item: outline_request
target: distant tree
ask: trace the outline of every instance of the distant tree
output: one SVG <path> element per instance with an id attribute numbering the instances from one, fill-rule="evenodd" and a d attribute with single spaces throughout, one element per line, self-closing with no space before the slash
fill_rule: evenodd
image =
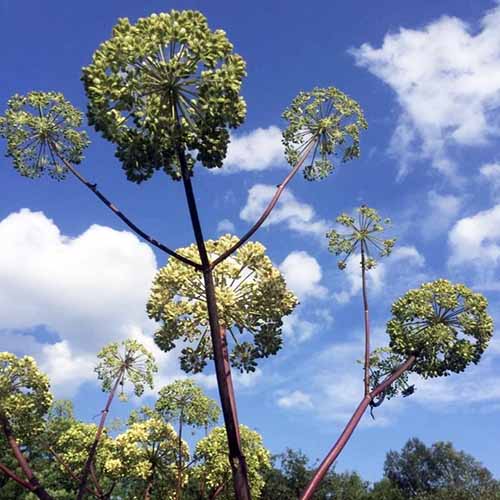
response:
<path id="1" fill-rule="evenodd" d="M 267 474 L 265 485 L 262 491 L 261 500 L 286 500 L 298 498 L 308 483 L 313 474 L 313 470 L 309 464 L 308 456 L 299 451 L 288 449 L 283 453 L 273 457 L 273 466 Z M 365 500 L 368 490 L 368 484 L 355 472 L 336 473 L 335 471 L 330 471 L 315 492 L 313 498 L 319 500 L 337 499 L 342 500 Z"/>
<path id="2" fill-rule="evenodd" d="M 407 500 L 403 493 L 401 489 L 387 478 L 383 478 L 383 479 L 375 483 L 369 494 L 367 496 L 367 500 Z"/>
<path id="3" fill-rule="evenodd" d="M 455 498 L 480 499 L 495 498 L 500 496 L 500 483 L 494 480 L 490 471 L 470 455 L 463 452 L 455 450 L 451 443 L 438 442 L 428 447 L 416 437 L 406 443 L 401 452 L 390 451 L 387 455 L 384 467 L 384 472 L 388 479 L 402 491 L 404 498 Z M 452 496 L 446 497 L 445 493 Z"/>

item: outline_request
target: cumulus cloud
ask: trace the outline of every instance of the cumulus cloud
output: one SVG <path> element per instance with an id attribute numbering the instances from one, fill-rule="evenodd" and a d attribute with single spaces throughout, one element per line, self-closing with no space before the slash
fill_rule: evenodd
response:
<path id="1" fill-rule="evenodd" d="M 304 251 L 293 251 L 282 262 L 279 267 L 285 278 L 288 287 L 301 299 L 308 297 L 324 297 L 327 293 L 327 289 L 320 284 L 322 276 L 322 270 L 320 265 L 315 258 Z"/>
<path id="2" fill-rule="evenodd" d="M 311 396 L 299 390 L 294 391 L 285 393 L 281 393 L 277 400 L 277 405 L 283 408 L 289 409 L 292 408 L 298 409 L 311 408 L 313 407 Z"/>
<path id="3" fill-rule="evenodd" d="M 277 166 L 283 165 L 285 161 L 281 130 L 276 126 L 271 126 L 267 128 L 258 128 L 248 133 L 231 135 L 231 140 L 228 148 L 228 152 L 224 163 L 224 167 L 220 171 L 224 173 L 232 173 L 242 171 L 260 171 Z"/>
<path id="4" fill-rule="evenodd" d="M 318 328 L 318 325 L 310 321 L 302 319 L 296 312 L 291 315 L 287 316 L 283 319 L 283 328 L 282 328 L 284 337 L 295 344 L 300 344 L 310 339 Z"/>
<path id="5" fill-rule="evenodd" d="M 281 196 L 276 206 L 269 217 L 264 224 L 266 226 L 283 223 L 291 230 L 303 235 L 313 235 L 321 239 L 321 241 L 326 241 L 325 235 L 329 228 L 328 222 L 317 218 L 313 207 L 308 204 L 300 202 L 290 190 L 286 190 Z M 274 194 L 276 190 L 275 186 L 260 184 L 256 184 L 249 190 L 246 204 L 240 212 L 240 218 L 247 222 L 254 222 L 262 213 Z"/>
<path id="6" fill-rule="evenodd" d="M 218 223 L 217 228 L 217 232 L 222 233 L 234 233 L 235 227 L 233 223 L 229 220 L 227 219 L 223 219 Z"/>
<path id="7" fill-rule="evenodd" d="M 431 159 L 434 167 L 447 175 L 454 176 L 456 168 L 449 152 L 449 146 L 475 146 L 484 144 L 491 138 L 500 134 L 498 115 L 500 98 L 500 5 L 485 14 L 480 23 L 481 29 L 476 34 L 467 23 L 455 17 L 444 16 L 419 30 L 402 28 L 396 33 L 387 34 L 380 49 L 366 43 L 351 52 L 359 66 L 364 67 L 392 88 L 397 96 L 401 111 L 392 139 L 390 148 L 393 154 L 401 160 L 399 175 L 404 176 L 415 159 Z"/>
<path id="8" fill-rule="evenodd" d="M 106 343 L 132 337 L 146 344 L 162 362 L 164 370 L 177 371 L 177 364 L 165 363 L 170 354 L 161 353 L 150 337 L 155 325 L 146 317 L 145 308 L 151 282 L 156 270 L 156 261 L 152 250 L 128 231 L 117 231 L 108 227 L 93 225 L 74 239 L 62 234 L 54 222 L 41 213 L 25 209 L 10 215 L 0 222 L 0 240 L 2 244 L 0 255 L 0 325 L 3 344 L 20 354 L 34 355 L 41 367 L 49 376 L 58 396 L 68 396 L 76 392 L 81 383 L 96 379 L 93 370 L 96 360 L 95 355 Z M 49 340 L 38 332 L 41 324 L 53 336 Z"/>
<path id="9" fill-rule="evenodd" d="M 487 183 L 491 191 L 494 198 L 498 200 L 500 196 L 500 163 L 490 163 L 484 165 L 480 167 L 480 179 Z"/>
<path id="10" fill-rule="evenodd" d="M 440 194 L 433 190 L 427 194 L 428 215 L 424 219 L 422 225 L 422 234 L 427 239 L 431 239 L 436 236 L 447 230 L 451 223 L 456 219 L 463 204 L 463 201 L 461 197 L 449 194 Z"/>
<path id="11" fill-rule="evenodd" d="M 412 277 L 416 277 L 415 270 L 423 267 L 425 259 L 414 246 L 400 246 L 395 248 L 391 255 L 387 258 L 387 262 L 378 262 L 376 267 L 367 271 L 367 286 L 370 292 L 376 295 L 381 292 L 389 281 L 394 285 L 394 280 L 387 277 L 393 273 L 397 276 L 397 280 L 406 282 L 406 274 L 411 273 Z M 362 288 L 360 258 L 360 254 L 353 254 L 346 260 L 346 269 L 342 271 L 344 283 L 343 289 L 339 292 L 334 293 L 335 299 L 342 304 L 349 302 L 351 298 L 359 294 Z M 398 262 L 404 262 L 403 266 L 397 265 Z"/>
<path id="12" fill-rule="evenodd" d="M 478 213 L 469 217 L 462 218 L 454 225 L 449 234 L 449 245 L 451 249 L 451 254 L 448 263 L 451 265 L 459 265 L 472 262 L 485 267 L 489 265 L 498 263 L 500 256 L 500 203 L 492 208 Z"/>

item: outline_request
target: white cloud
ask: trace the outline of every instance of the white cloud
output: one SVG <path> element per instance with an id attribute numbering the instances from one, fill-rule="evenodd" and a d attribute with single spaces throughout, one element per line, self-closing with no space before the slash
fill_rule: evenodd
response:
<path id="1" fill-rule="evenodd" d="M 428 203 L 428 214 L 424 219 L 422 225 L 422 234 L 426 239 L 430 239 L 448 229 L 450 225 L 456 218 L 463 204 L 462 198 L 449 194 L 440 194 L 433 190 L 428 193 L 427 201 Z"/>
<path id="2" fill-rule="evenodd" d="M 415 277 L 415 270 L 424 266 L 425 259 L 414 246 L 400 246 L 395 248 L 391 255 L 387 258 L 387 262 L 378 262 L 376 267 L 371 269 L 366 273 L 367 279 L 367 287 L 370 293 L 375 295 L 381 292 L 389 281 L 393 284 L 395 280 L 389 279 L 388 275 L 392 273 L 396 275 L 398 280 L 406 280 L 406 274 L 410 273 Z M 334 293 L 335 299 L 342 304 L 349 302 L 351 298 L 359 294 L 362 288 L 360 258 L 360 254 L 353 254 L 346 260 L 346 268 L 342 271 L 345 287 L 339 292 Z M 404 262 L 404 266 L 396 266 L 397 262 Z"/>
<path id="3" fill-rule="evenodd" d="M 235 227 L 233 223 L 229 220 L 227 219 L 223 219 L 218 223 L 217 228 L 217 232 L 222 233 L 234 233 Z"/>
<path id="4" fill-rule="evenodd" d="M 454 225 L 449 234 L 448 242 L 451 249 L 451 253 L 448 263 L 452 266 L 456 266 L 467 263 L 473 263 L 486 269 L 488 266 L 497 264 L 500 257 L 500 203 L 492 208 L 468 217 L 462 218 Z"/>
<path id="5" fill-rule="evenodd" d="M 413 374 L 411 383 L 415 383 L 417 390 L 411 400 L 428 407 L 430 406 L 437 410 L 447 411 L 458 406 L 483 404 L 486 408 L 500 401 L 500 387 L 498 383 L 500 375 L 498 368 L 498 359 L 500 352 L 498 341 L 493 339 L 478 365 L 471 365 L 462 373 L 435 379 L 423 379 Z"/>
<path id="6" fill-rule="evenodd" d="M 277 401 L 277 405 L 283 408 L 298 408 L 296 409 L 312 408 L 313 406 L 311 396 L 299 390 L 294 391 L 285 393 L 278 397 Z"/>
<path id="7" fill-rule="evenodd" d="M 231 373 L 233 382 L 236 389 L 253 389 L 263 377 L 263 373 L 261 369 L 257 367 L 254 372 L 242 372 L 233 369 Z M 217 389 L 217 379 L 215 374 L 198 373 L 192 376 L 193 379 L 202 386 L 207 389 Z"/>
<path id="8" fill-rule="evenodd" d="M 64 340 L 53 344 L 48 344 L 43 346 L 39 357 L 41 361 L 40 365 L 40 369 L 48 375 L 52 390 L 60 397 L 72 397 L 76 392 L 82 383 L 95 380 L 94 368 L 96 364 L 96 356 L 89 353 L 80 355 L 76 355 L 72 352 L 68 341 Z"/>
<path id="9" fill-rule="evenodd" d="M 319 326 L 313 322 L 302 319 L 295 311 L 293 314 L 283 318 L 283 328 L 282 328 L 285 339 L 289 339 L 292 343 L 299 344 L 308 340 L 312 337 Z"/>
<path id="10" fill-rule="evenodd" d="M 480 174 L 481 180 L 485 181 L 489 186 L 493 196 L 496 199 L 498 199 L 500 195 L 500 163 L 491 163 L 483 165 L 480 169 Z"/>
<path id="11" fill-rule="evenodd" d="M 0 325 L 3 345 L 20 354 L 34 355 L 42 369 L 47 372 L 58 396 L 74 395 L 81 384 L 89 380 L 96 380 L 93 371 L 96 361 L 96 354 L 106 343 L 132 337 L 138 339 L 154 352 L 162 367 L 161 377 L 178 370 L 178 364 L 171 354 L 162 353 L 154 344 L 151 334 L 156 326 L 146 317 L 145 308 L 152 279 L 156 270 L 156 260 L 150 248 L 127 231 L 117 231 L 108 227 L 93 225 L 75 239 L 63 235 L 55 224 L 42 213 L 25 209 L 10 215 L 0 222 L 0 240 L 2 244 L 0 255 Z M 52 344 L 46 342 L 35 333 L 40 325 L 53 334 Z"/>
<path id="12" fill-rule="evenodd" d="M 301 299 L 308 297 L 324 297 L 327 293 L 327 289 L 320 284 L 322 273 L 321 267 L 316 259 L 304 251 L 293 251 L 282 262 L 279 267 L 285 278 L 288 287 Z"/>
<path id="13" fill-rule="evenodd" d="M 359 48 L 351 51 L 358 65 L 366 68 L 395 91 L 401 108 L 401 114 L 391 142 L 391 150 L 401 161 L 399 175 L 404 175 L 415 158 L 431 159 L 434 167 L 448 175 L 454 175 L 455 165 L 449 155 L 449 147 L 454 145 L 473 146 L 484 144 L 492 137 L 500 134 L 498 115 L 500 98 L 500 5 L 485 14 L 481 21 L 481 30 L 475 35 L 469 26 L 459 18 L 444 16 L 419 30 L 401 28 L 397 33 L 387 34 L 380 49 L 365 43 Z"/>
<path id="14" fill-rule="evenodd" d="M 276 126 L 270 126 L 267 128 L 258 128 L 248 133 L 237 135 L 231 135 L 231 141 L 228 148 L 228 152 L 224 162 L 224 166 L 220 171 L 226 173 L 230 173 L 242 171 L 260 171 L 277 166 L 283 165 L 285 161 L 281 130 Z"/>
<path id="15" fill-rule="evenodd" d="M 321 219 L 317 219 L 313 207 L 305 203 L 299 202 L 291 191 L 288 190 L 283 192 L 277 204 L 269 217 L 264 224 L 264 226 L 283 223 L 291 230 L 304 235 L 313 235 L 319 237 L 324 243 L 326 240 L 325 235 L 329 228 L 328 222 Z M 240 218 L 247 222 L 255 222 L 262 213 L 275 193 L 276 189 L 273 185 L 256 184 L 249 190 L 246 204 L 240 212 Z"/>

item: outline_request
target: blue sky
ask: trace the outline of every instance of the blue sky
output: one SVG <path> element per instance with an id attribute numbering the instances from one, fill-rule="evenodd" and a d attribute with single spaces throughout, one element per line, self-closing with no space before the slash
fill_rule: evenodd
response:
<path id="1" fill-rule="evenodd" d="M 198 167 L 194 182 L 207 238 L 229 230 L 241 235 L 287 170 L 280 145 L 281 113 L 298 91 L 318 86 L 336 86 L 360 102 L 370 127 L 362 136 L 362 158 L 341 166 L 325 181 L 311 183 L 297 176 L 268 225 L 257 234 L 302 301 L 285 325 L 285 347 L 275 358 L 262 361 L 255 376 L 236 376 L 240 420 L 259 430 L 273 453 L 288 447 L 303 449 L 312 459 L 321 458 L 334 441 L 362 394 L 362 371 L 356 362 L 362 355 L 362 310 L 355 263 L 341 274 L 323 236 L 339 213 L 366 203 L 392 219 L 398 242 L 394 254 L 370 274 L 370 298 L 376 343 L 386 343 L 385 327 L 392 301 L 409 289 L 440 276 L 463 282 L 488 296 L 492 316 L 498 321 L 500 245 L 500 51 L 500 6 L 493 1 L 377 2 L 263 2 L 118 1 L 75 3 L 0 0 L 0 39 L 4 62 L 0 76 L 0 110 L 11 94 L 37 90 L 58 90 L 83 110 L 87 104 L 79 76 L 99 44 L 107 38 L 118 17 L 136 18 L 173 8 L 202 10 L 212 28 L 223 28 L 249 66 L 243 90 L 248 107 L 247 121 L 234 135 L 223 173 L 214 174 Z M 60 184 L 45 177 L 35 182 L 19 177 L 7 159 L 0 159 L 0 348 L 34 355 L 51 378 L 56 395 L 73 398 L 80 417 L 94 419 L 104 401 L 92 373 L 96 351 L 107 342 L 132 335 L 151 345 L 155 326 L 145 316 L 144 306 L 152 277 L 165 258 L 136 239 L 88 191 L 71 178 Z M 388 401 L 377 411 L 375 422 L 367 415 L 338 462 L 337 470 L 354 469 L 372 481 L 380 477 L 386 451 L 400 448 L 409 437 L 417 436 L 428 443 L 445 439 L 475 456 L 500 478 L 498 456 L 500 397 L 500 343 L 495 338 L 480 364 L 459 375 L 432 381 L 416 380 L 417 393 L 409 399 Z M 88 128 L 92 143 L 80 169 L 141 226 L 174 248 L 191 244 L 192 236 L 181 185 L 159 174 L 139 187 L 127 182 L 113 153 L 113 147 Z M 175 353 L 159 354 L 161 368 L 157 387 L 180 374 Z M 209 369 L 199 380 L 215 398 L 213 378 Z M 131 405 L 116 404 L 113 415 L 126 415 Z"/>

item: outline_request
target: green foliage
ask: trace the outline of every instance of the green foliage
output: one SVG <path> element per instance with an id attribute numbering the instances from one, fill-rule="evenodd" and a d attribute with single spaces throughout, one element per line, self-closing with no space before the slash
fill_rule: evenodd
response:
<path id="1" fill-rule="evenodd" d="M 193 470 L 193 475 L 200 480 L 204 481 L 208 492 L 212 491 L 225 484 L 222 494 L 218 498 L 227 500 L 234 498 L 233 487 L 231 483 L 231 470 L 228 457 L 227 437 L 225 428 L 217 427 L 212 430 L 208 436 L 200 440 L 196 446 L 195 456 L 201 462 Z M 240 425 L 241 444 L 246 460 L 251 493 L 253 498 L 260 498 L 260 493 L 264 485 L 264 475 L 270 467 L 270 454 L 262 443 L 262 437 L 256 432 L 243 425 Z"/>
<path id="2" fill-rule="evenodd" d="M 268 471 L 265 478 L 266 482 L 259 500 L 287 500 L 299 498 L 312 476 L 314 470 L 309 465 L 307 456 L 301 452 L 288 449 L 283 453 L 273 458 L 273 468 Z M 347 472 L 340 474 L 331 471 L 326 476 L 314 494 L 314 500 L 326 500 L 333 499 L 344 500 L 368 500 L 367 493 L 367 484 L 356 472 Z"/>
<path id="3" fill-rule="evenodd" d="M 391 253 L 395 243 L 396 239 L 383 239 L 379 238 L 375 235 L 383 231 L 382 219 L 376 210 L 363 205 L 357 209 L 358 214 L 357 219 L 344 213 L 336 218 L 336 222 L 344 226 L 349 229 L 349 233 L 340 233 L 335 230 L 331 230 L 326 235 L 329 241 L 329 250 L 336 255 L 346 254 L 338 263 L 339 269 L 343 270 L 346 266 L 346 260 L 357 250 L 365 252 L 367 257 L 362 265 L 366 269 L 370 269 L 376 266 L 376 261 L 371 254 L 371 246 L 379 252 L 380 257 L 387 256 Z M 390 219 L 385 219 L 383 224 L 390 225 Z"/>
<path id="4" fill-rule="evenodd" d="M 64 179 L 68 170 L 58 156 L 71 163 L 76 164 L 83 159 L 82 153 L 89 143 L 86 132 L 76 130 L 82 123 L 82 113 L 72 106 L 61 93 L 32 91 L 25 95 L 14 95 L 8 102 L 8 106 L 4 116 L 0 116 L 0 137 L 7 139 L 7 151 L 6 156 L 12 158 L 15 167 L 21 175 L 31 178 L 38 178 L 46 171 L 56 180 Z"/>
<path id="5" fill-rule="evenodd" d="M 403 498 L 413 498 L 421 500 L 434 500 L 445 499 L 490 500 L 500 497 L 500 484 L 494 480 L 490 472 L 471 456 L 463 452 L 455 450 L 451 443 L 438 442 L 429 447 L 414 437 L 408 441 L 400 452 L 390 451 L 387 455 L 384 467 L 384 473 L 391 482 L 400 489 Z"/>
<path id="6" fill-rule="evenodd" d="M 276 353 L 282 345 L 282 318 L 291 313 L 297 302 L 295 295 L 287 289 L 284 279 L 279 271 L 265 254 L 265 246 L 256 242 L 248 242 L 237 250 L 233 255 L 217 265 L 213 272 L 219 320 L 228 331 L 236 344 L 230 355 L 231 364 L 243 371 L 255 371 L 256 360 Z M 212 356 L 212 348 L 208 332 L 209 321 L 202 274 L 193 268 L 171 257 L 166 266 L 159 271 L 154 280 L 147 308 L 149 317 L 163 323 L 155 335 L 155 341 L 162 350 L 168 351 L 174 347 L 174 341 L 180 339 L 190 342 L 197 342 L 197 346 L 184 348 L 181 355 L 181 367 L 188 372 L 200 372 Z M 207 240 L 206 245 L 210 258 L 214 259 L 233 246 L 238 240 L 236 236 L 224 235 L 218 240 Z M 194 244 L 186 248 L 178 249 L 178 253 L 199 263 L 198 247 Z M 244 340 L 238 339 L 246 333 Z"/>
<path id="7" fill-rule="evenodd" d="M 387 331 L 390 337 L 390 346 L 395 353 L 407 357 L 414 354 L 417 358 L 412 370 L 427 378 L 447 375 L 451 372 L 462 372 L 469 363 L 478 363 L 493 333 L 493 321 L 487 312 L 487 300 L 480 294 L 474 293 L 464 285 L 452 283 L 442 278 L 433 282 L 425 283 L 418 289 L 411 290 L 393 304 L 392 309 L 393 318 L 387 323 Z"/>
<path id="8" fill-rule="evenodd" d="M 28 356 L 18 357 L 8 352 L 0 352 L 0 418 L 7 420 L 12 428 L 14 435 L 21 440 L 37 434 L 43 427 L 43 417 L 51 406 L 53 398 L 50 392 L 50 384 L 47 376 L 40 372 L 34 359 Z"/>
<path id="9" fill-rule="evenodd" d="M 367 129 L 367 124 L 361 108 L 358 103 L 339 90 L 334 87 L 316 88 L 309 92 L 300 92 L 283 114 L 283 118 L 290 123 L 283 134 L 283 142 L 288 162 L 292 165 L 296 163 L 305 149 L 311 142 L 315 142 L 311 162 L 304 168 L 304 177 L 308 180 L 319 180 L 328 176 L 333 170 L 336 165 L 332 157 L 343 150 L 342 161 L 346 162 L 360 155 L 359 135 L 361 129 Z"/>
<path id="10" fill-rule="evenodd" d="M 95 370 L 98 376 L 98 379 L 102 381 L 102 391 L 109 392 L 118 376 L 121 380 L 122 391 L 121 395 L 122 399 L 126 399 L 123 389 L 125 381 L 129 381 L 133 386 L 135 396 L 140 396 L 144 393 L 145 386 L 153 387 L 153 375 L 157 370 L 157 366 L 151 353 L 138 342 L 132 339 L 128 339 L 120 343 L 116 342 L 108 344 L 97 354 L 100 361 Z"/>
<path id="11" fill-rule="evenodd" d="M 161 389 L 155 407 L 156 411 L 167 421 L 176 421 L 190 426 L 197 427 L 207 426 L 216 423 L 219 418 L 220 412 L 218 405 L 214 400 L 205 395 L 200 387 L 194 382 L 188 379 L 177 380 Z"/>
<path id="12" fill-rule="evenodd" d="M 154 14 L 131 25 L 128 19 L 122 17 L 114 28 L 112 38 L 102 44 L 95 53 L 91 64 L 83 70 L 82 78 L 89 101 L 88 110 L 89 123 L 117 146 L 116 156 L 121 160 L 128 179 L 139 183 L 151 177 L 155 170 L 162 169 L 175 180 L 181 179 L 177 156 L 178 150 L 197 151 L 195 159 L 190 152 L 187 159 L 192 168 L 196 159 L 208 168 L 221 167 L 230 137 L 226 127 L 237 127 L 243 122 L 246 111 L 245 103 L 239 95 L 242 80 L 245 75 L 245 62 L 240 56 L 232 53 L 233 47 L 222 30 L 211 31 L 204 16 L 198 11 L 173 11 L 169 13 Z"/>

